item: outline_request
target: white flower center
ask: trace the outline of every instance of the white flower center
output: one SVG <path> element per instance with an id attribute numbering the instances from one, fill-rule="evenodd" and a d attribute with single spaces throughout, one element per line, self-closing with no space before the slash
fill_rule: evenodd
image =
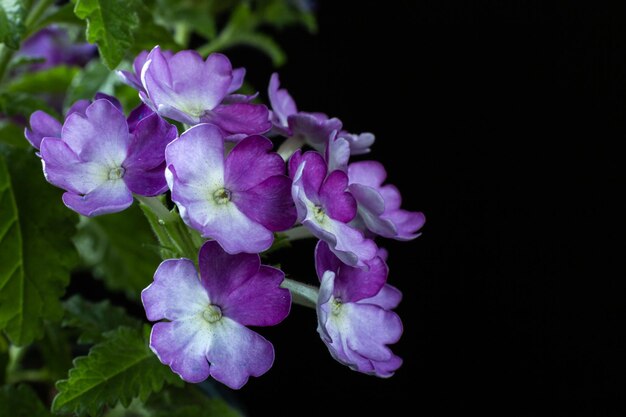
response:
<path id="1" fill-rule="evenodd" d="M 123 177 L 125 173 L 125 168 L 121 167 L 116 167 L 111 169 L 108 174 L 108 179 L 111 180 L 115 180 L 119 179 Z"/>
<path id="2" fill-rule="evenodd" d="M 331 313 L 336 316 L 338 316 L 340 313 L 342 305 L 343 304 L 341 299 L 339 298 L 334 298 L 334 296 L 331 302 Z"/>
<path id="3" fill-rule="evenodd" d="M 222 314 L 221 310 L 218 306 L 210 304 L 202 313 L 202 317 L 209 323 L 214 323 L 218 321 L 222 318 Z"/>

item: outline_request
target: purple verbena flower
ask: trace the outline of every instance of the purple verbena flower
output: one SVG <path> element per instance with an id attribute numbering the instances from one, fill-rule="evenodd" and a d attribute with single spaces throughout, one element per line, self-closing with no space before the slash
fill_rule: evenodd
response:
<path id="1" fill-rule="evenodd" d="M 40 144 L 40 154 L 46 179 L 55 186 L 65 189 L 62 200 L 69 208 L 85 216 L 92 216 L 121 211 L 131 205 L 133 200 L 132 193 L 148 196 L 161 195 L 167 188 L 164 173 L 165 166 L 164 151 L 167 144 L 176 138 L 177 130 L 154 113 L 137 122 L 132 133 L 122 111 L 108 99 L 97 99 L 82 112 L 76 111 L 69 115 L 62 126 L 60 137 L 44 137 Z"/>
<path id="2" fill-rule="evenodd" d="M 30 69 L 36 71 L 51 68 L 59 65 L 82 66 L 95 56 L 96 50 L 96 46 L 88 43 L 72 43 L 65 29 L 55 26 L 49 26 L 39 31 L 23 42 L 18 53 L 18 56 L 40 59 L 44 62 L 31 64 Z"/>
<path id="3" fill-rule="evenodd" d="M 173 54 L 163 53 L 157 45 L 147 56 L 141 54 L 135 59 L 134 66 L 135 74 L 125 72 L 120 74 L 125 82 L 138 89 L 141 99 L 161 116 L 170 118 L 186 124 L 212 123 L 221 128 L 230 140 L 238 140 L 248 135 L 260 134 L 268 131 L 271 127 L 268 110 L 264 105 L 248 103 L 250 97 L 244 96 L 228 97 L 241 86 L 245 73 L 243 69 L 233 70 L 230 62 L 226 56 L 214 52 L 205 61 L 196 51 L 186 50 Z M 140 67 L 140 79 L 136 78 Z"/>
<path id="4" fill-rule="evenodd" d="M 158 268 L 154 276 L 154 282 L 142 291 L 141 297 L 148 319 L 152 321 L 166 320 L 153 325 L 150 340 L 150 346 L 162 363 L 166 364 L 185 381 L 195 383 L 203 381 L 210 376 L 234 389 L 240 389 L 251 376 L 259 377 L 270 369 L 274 360 L 274 349 L 270 342 L 245 326 L 271 326 L 279 323 L 288 315 L 291 301 L 289 291 L 279 287 L 284 279 L 283 271 L 261 264 L 259 256 L 255 254 L 228 255 L 215 241 L 207 241 L 199 252 L 199 275 L 191 259 L 172 259 L 164 261 Z"/>
<path id="5" fill-rule="evenodd" d="M 210 124 L 199 124 L 184 132 L 179 139 L 171 143 L 166 150 L 167 169 L 166 174 L 171 192 L 172 200 L 176 203 L 183 219 L 189 226 L 201 232 L 202 236 L 216 239 L 228 253 L 257 253 L 268 249 L 273 241 L 273 232 L 289 229 L 295 221 L 296 211 L 290 196 L 291 180 L 285 174 L 285 163 L 277 153 L 271 152 L 272 142 L 263 136 L 249 136 L 238 143 L 225 158 L 224 138 L 220 128 Z"/>
<path id="6" fill-rule="evenodd" d="M 376 161 L 359 161 L 349 165 L 348 169 L 349 187 L 350 191 L 358 203 L 358 221 L 373 233 L 385 237 L 403 241 L 414 239 L 420 235 L 419 231 L 425 222 L 425 216 L 420 212 L 412 212 L 401 209 L 401 196 L 399 190 L 394 186 L 390 184 L 383 185 L 387 174 L 382 164 Z"/>
<path id="7" fill-rule="evenodd" d="M 399 304 L 402 296 L 400 291 L 386 283 L 388 268 L 382 258 L 376 257 L 368 262 L 370 269 L 366 271 L 343 264 L 333 253 L 325 242 L 320 241 L 316 248 L 316 270 L 321 283 L 317 305 L 318 325 L 318 332 L 333 357 L 338 361 L 357 371 L 382 377 L 389 377 L 402 365 L 402 359 L 395 355 L 386 345 L 398 342 L 403 330 L 401 320 L 392 310 Z"/>
<path id="8" fill-rule="evenodd" d="M 320 152 L 324 152 L 332 132 L 341 130 L 342 124 L 340 120 L 336 118 L 330 118 L 326 115 L 322 113 L 317 113 L 299 112 L 293 99 L 286 89 L 280 89 L 280 81 L 277 73 L 273 73 L 271 77 L 268 89 L 268 94 L 272 110 L 271 119 L 273 126 L 274 132 L 289 138 L 293 137 L 301 140 Z"/>
<path id="9" fill-rule="evenodd" d="M 55 118 L 49 114 L 41 110 L 37 110 L 30 115 L 30 130 L 27 126 L 24 133 L 25 137 L 34 148 L 39 150 L 41 142 L 44 137 L 48 137 L 61 138 L 62 124 Z M 74 113 L 78 113 L 84 115 L 86 109 L 92 101 L 83 99 L 76 102 L 67 110 L 66 117 Z M 108 100 L 121 111 L 122 107 L 119 101 L 114 97 L 101 93 L 97 93 L 94 99 L 104 99 Z"/>
<path id="10" fill-rule="evenodd" d="M 355 217 L 357 208 L 356 201 L 348 191 L 348 177 L 345 172 L 338 170 L 328 173 L 326 163 L 319 153 L 312 151 L 302 154 L 299 149 L 289 160 L 289 169 L 290 175 L 293 179 L 292 196 L 295 202 L 298 214 L 298 221 L 308 228 L 316 237 L 328 243 L 331 249 L 344 263 L 355 266 L 367 268 L 366 262 L 376 256 L 377 246 L 372 240 L 365 238 L 362 232 L 347 224 Z"/>
<path id="11" fill-rule="evenodd" d="M 351 155 L 360 155 L 369 153 L 371 151 L 371 147 L 375 141 L 375 137 L 372 133 L 366 132 L 358 134 L 353 134 L 346 131 L 341 131 L 338 135 L 339 138 L 343 138 L 348 142 L 350 150 Z"/>

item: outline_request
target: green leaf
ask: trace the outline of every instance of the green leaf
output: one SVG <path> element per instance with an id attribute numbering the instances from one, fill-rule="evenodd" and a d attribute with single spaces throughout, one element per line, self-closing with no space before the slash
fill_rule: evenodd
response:
<path id="1" fill-rule="evenodd" d="M 226 403 L 223 399 L 215 396 L 217 392 L 210 396 L 206 394 L 195 385 L 187 385 L 184 389 L 172 387 L 167 387 L 160 395 L 151 397 L 144 407 L 150 411 L 152 417 L 243 417 L 240 412 Z M 204 386 L 210 386 L 211 382 L 205 382 Z"/>
<path id="2" fill-rule="evenodd" d="M 263 22 L 274 26 L 281 29 L 287 26 L 298 24 L 303 25 L 308 31 L 312 33 L 316 32 L 317 28 L 315 17 L 311 10 L 304 5 L 305 2 L 278 0 L 258 0 L 258 9 L 256 13 Z"/>
<path id="3" fill-rule="evenodd" d="M 96 59 L 87 64 L 85 68 L 77 73 L 72 80 L 67 90 L 64 104 L 64 108 L 68 108 L 76 101 L 82 99 L 92 100 L 97 92 L 112 94 L 116 79 L 116 75 Z"/>
<path id="4" fill-rule="evenodd" d="M 282 49 L 270 36 L 259 33 L 242 33 L 234 37 L 233 44 L 240 44 L 250 46 L 260 50 L 270 57 L 274 66 L 282 66 L 286 61 L 286 55 Z"/>
<path id="5" fill-rule="evenodd" d="M 73 0 L 75 4 L 74 11 L 77 17 L 87 21 L 87 29 L 86 36 L 89 43 L 97 43 L 100 54 L 106 66 L 110 69 L 114 69 L 120 62 L 128 50 L 132 48 L 135 40 L 135 33 L 139 26 L 139 18 L 136 10 L 140 2 L 133 0 Z"/>
<path id="6" fill-rule="evenodd" d="M 25 149 L 29 149 L 31 144 L 27 141 L 24 136 L 24 130 L 23 126 L 19 126 L 7 120 L 0 120 L 0 143 L 2 143 L 14 147 Z"/>
<path id="7" fill-rule="evenodd" d="M 127 315 L 123 308 L 111 305 L 109 301 L 107 300 L 96 303 L 85 300 L 78 295 L 75 295 L 63 303 L 66 313 L 63 322 L 63 326 L 75 328 L 81 331 L 78 342 L 82 344 L 97 343 L 101 342 L 105 340 L 104 333 L 114 330 L 121 326 L 125 326 L 133 328 L 140 328 L 142 322 Z"/>
<path id="8" fill-rule="evenodd" d="M 70 239 L 75 229 L 75 214 L 63 206 L 59 190 L 46 183 L 41 172 L 39 159 L 32 153 L 14 150 L 5 153 L 12 164 L 8 167 L 0 154 L 0 327 L 15 345 L 25 345 L 42 336 L 44 319 L 53 322 L 61 319 L 62 309 L 59 299 L 63 294 L 70 277 L 70 271 L 76 262 L 77 258 Z"/>
<path id="9" fill-rule="evenodd" d="M 23 0 L 0 0 L 0 43 L 4 43 L 8 47 L 12 49 L 18 49 L 25 30 L 26 9 Z"/>
<path id="10" fill-rule="evenodd" d="M 26 93 L 19 92 L 15 93 L 0 93 L 0 113 L 1 113 L 7 116 L 19 116 L 28 119 L 33 112 L 37 110 L 42 110 L 56 117 L 58 117 L 57 111 L 48 104 L 42 99 L 34 97 L 32 94 Z"/>
<path id="11" fill-rule="evenodd" d="M 47 323 L 44 328 L 44 338 L 36 344 L 45 364 L 45 368 L 50 377 L 50 381 L 55 381 L 64 377 L 72 365 L 72 357 L 71 348 L 68 341 L 67 332 L 58 325 L 54 325 Z"/>
<path id="12" fill-rule="evenodd" d="M 145 402 L 151 393 L 160 391 L 165 383 L 182 384 L 180 378 L 171 372 L 169 368 L 161 363 L 147 345 L 147 337 L 141 331 L 125 327 L 121 327 L 109 334 L 106 340 L 91 349 L 88 356 L 77 358 L 74 362 L 74 368 L 70 370 L 68 379 L 60 381 L 55 385 L 59 392 L 52 403 L 52 411 L 58 413 L 77 413 L 81 415 L 86 413 L 92 416 L 98 415 L 104 406 L 114 406 L 118 401 L 127 408 L 135 397 Z"/>
<path id="13" fill-rule="evenodd" d="M 27 72 L 12 81 L 7 88 L 8 92 L 41 93 L 64 93 L 79 70 L 77 67 L 58 66 L 49 69 L 32 72 Z"/>
<path id="14" fill-rule="evenodd" d="M 79 231 L 74 240 L 76 246 L 86 266 L 93 268 L 94 276 L 103 279 L 108 288 L 125 292 L 130 299 L 137 299 L 141 291 L 151 282 L 155 271 L 161 261 L 158 251 L 158 246 L 153 234 L 146 220 L 137 206 L 137 204 L 122 212 L 93 218 L 82 218 L 79 227 Z"/>
<path id="15" fill-rule="evenodd" d="M 0 388 L 0 416 L 23 417 L 51 417 L 50 412 L 46 409 L 37 395 L 29 386 L 25 385 L 13 386 L 15 385 L 7 385 Z"/>

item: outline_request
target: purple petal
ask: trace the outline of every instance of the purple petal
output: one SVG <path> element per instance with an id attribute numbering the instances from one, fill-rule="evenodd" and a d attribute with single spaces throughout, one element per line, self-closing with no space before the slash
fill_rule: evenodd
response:
<path id="1" fill-rule="evenodd" d="M 347 132 L 343 131 L 339 133 L 339 137 L 345 139 L 349 143 L 350 153 L 353 155 L 360 155 L 369 153 L 371 151 L 370 147 L 372 146 L 375 141 L 375 137 L 372 133 L 366 132 L 359 134 L 351 134 Z"/>
<path id="2" fill-rule="evenodd" d="M 315 265 L 316 271 L 318 278 L 321 282 L 324 274 L 328 271 L 337 272 L 343 264 L 339 258 L 331 251 L 327 243 L 320 240 L 316 246 L 315 251 Z"/>
<path id="3" fill-rule="evenodd" d="M 99 163 L 89 162 L 85 163 L 81 162 L 77 155 L 60 139 L 54 138 L 45 138 L 41 143 L 41 153 L 44 175 L 47 181 L 56 186 L 76 194 L 86 194 L 92 191 L 104 183 L 108 180 L 108 168 Z"/>
<path id="4" fill-rule="evenodd" d="M 212 377 L 233 389 L 239 389 L 245 384 L 250 376 L 260 377 L 271 368 L 274 360 L 274 350 L 272 344 L 260 335 L 234 321 L 225 318 L 223 325 L 215 327 L 206 355 L 211 364 L 210 373 Z"/>
<path id="5" fill-rule="evenodd" d="M 232 191 L 244 191 L 259 184 L 272 176 L 281 175 L 285 174 L 285 163 L 278 153 L 272 152 L 273 144 L 269 139 L 261 136 L 249 136 L 241 141 L 235 146 L 227 157 L 225 163 L 225 183 L 227 188 Z"/>
<path id="6" fill-rule="evenodd" d="M 386 283 L 380 290 L 379 292 L 372 297 L 366 298 L 361 299 L 358 303 L 363 304 L 370 304 L 378 306 L 384 309 L 389 310 L 396 308 L 402 300 L 402 293 L 396 288 Z"/>
<path id="7" fill-rule="evenodd" d="M 309 199 L 315 203 L 319 203 L 319 193 L 327 173 L 327 166 L 322 156 L 318 153 L 313 151 L 310 151 L 303 154 L 301 158 L 300 165 L 305 164 L 302 170 L 301 180 L 304 191 Z"/>
<path id="8" fill-rule="evenodd" d="M 35 149 L 39 150 L 40 149 L 42 138 L 47 137 L 60 138 L 62 126 L 60 122 L 49 114 L 39 110 L 36 110 L 30 117 L 30 128 L 25 128 L 25 137 Z"/>
<path id="9" fill-rule="evenodd" d="M 225 131 L 230 134 L 237 134 L 256 135 L 265 133 L 271 128 L 271 124 L 267 107 L 261 104 L 239 103 L 218 106 L 210 112 L 201 117 L 201 121 L 215 124 Z"/>
<path id="10" fill-rule="evenodd" d="M 268 90 L 268 94 L 273 113 L 275 117 L 275 123 L 282 127 L 288 127 L 288 116 L 297 113 L 297 108 L 294 100 L 285 89 L 279 89 L 280 85 L 279 77 L 277 73 L 273 73 L 270 79 Z"/>
<path id="11" fill-rule="evenodd" d="M 162 363 L 168 366 L 185 381 L 192 383 L 201 382 L 208 378 L 210 371 L 206 356 L 208 345 L 213 340 L 213 335 L 207 331 L 201 319 L 189 319 L 180 321 L 156 323 L 152 329 L 150 340 L 150 347 Z"/>
<path id="12" fill-rule="evenodd" d="M 291 196 L 291 181 L 288 176 L 280 175 L 276 175 L 249 189 L 244 192 L 238 193 L 234 193 L 232 200 L 241 212 L 254 221 L 262 225 L 272 231 L 280 231 L 289 229 L 295 223 L 297 215 L 295 206 Z"/>
<path id="13" fill-rule="evenodd" d="M 154 196 L 162 194 L 167 191 L 168 188 L 165 176 L 165 161 L 162 164 L 148 170 L 138 169 L 127 169 L 124 177 L 124 181 L 129 189 L 134 193 L 145 196 Z"/>
<path id="14" fill-rule="evenodd" d="M 226 252 L 233 254 L 244 252 L 249 253 L 259 253 L 265 251 L 271 246 L 274 236 L 272 232 L 262 225 L 249 218 L 231 202 L 226 204 L 218 205 L 206 201 L 196 200 L 184 207 L 186 214 L 182 217 L 192 227 L 201 232 L 201 236 L 216 239 Z"/>
<path id="15" fill-rule="evenodd" d="M 371 260 L 377 254 L 377 246 L 371 239 L 367 239 L 361 232 L 341 222 L 336 221 L 332 219 L 327 219 L 322 226 L 310 218 L 302 222 L 317 238 L 323 240 L 328 243 L 330 248 L 343 263 L 361 268 L 368 268 L 367 261 Z"/>
<path id="16" fill-rule="evenodd" d="M 350 184 L 359 184 L 371 187 L 377 189 L 382 185 L 385 180 L 387 175 L 383 165 L 376 161 L 358 161 L 360 162 L 355 162 L 349 165 L 348 170 L 348 175 Z"/>
<path id="17" fill-rule="evenodd" d="M 379 192 L 368 186 L 357 184 L 350 184 L 350 191 L 358 203 L 359 209 L 359 218 L 365 223 L 365 227 L 376 234 L 382 236 L 392 238 L 397 235 L 397 228 L 393 221 L 381 217 L 385 210 L 385 202 Z"/>
<path id="18" fill-rule="evenodd" d="M 69 108 L 67 112 L 66 117 L 74 113 L 78 113 L 84 116 L 86 112 L 87 107 L 91 104 L 91 100 L 82 99 L 77 101 Z"/>
<path id="19" fill-rule="evenodd" d="M 64 193 L 62 199 L 66 206 L 82 215 L 90 217 L 94 216 L 122 211 L 130 206 L 133 202 L 133 198 L 132 194 L 122 179 L 116 180 L 108 180 L 92 191 L 82 196 L 68 192 Z"/>
<path id="20" fill-rule="evenodd" d="M 350 145 L 344 138 L 331 137 L 326 148 L 325 157 L 328 164 L 328 168 L 329 172 L 336 170 L 347 172 L 350 155 Z"/>
<path id="21" fill-rule="evenodd" d="M 232 79 L 230 84 L 227 90 L 227 94 L 231 94 L 238 90 L 243 84 L 244 79 L 246 72 L 246 68 L 237 68 L 232 70 Z"/>
<path id="22" fill-rule="evenodd" d="M 189 184 L 195 188 L 200 187 L 210 189 L 213 183 L 223 184 L 224 178 L 224 145 L 222 133 L 217 127 L 209 124 L 199 124 L 189 129 L 182 134 L 179 139 L 173 141 L 166 147 L 165 154 L 167 164 L 175 167 L 177 180 L 185 185 Z M 172 189 L 173 195 L 176 190 Z"/>
<path id="23" fill-rule="evenodd" d="M 128 169 L 139 170 L 148 170 L 156 167 L 162 164 L 165 160 L 165 147 L 177 137 L 177 131 L 176 127 L 166 122 L 155 113 L 151 113 L 150 115 L 137 122 L 132 135 L 132 139 L 128 151 L 128 155 L 125 161 L 124 166 Z"/>
<path id="24" fill-rule="evenodd" d="M 119 111 L 123 113 L 123 108 L 119 100 L 116 98 L 110 95 L 101 92 L 97 92 L 94 97 L 94 101 L 97 100 L 103 100 L 101 99 L 107 100 L 116 107 Z"/>
<path id="25" fill-rule="evenodd" d="M 398 209 L 393 211 L 387 212 L 382 216 L 385 220 L 389 220 L 395 225 L 397 232 L 393 238 L 397 240 L 404 241 L 412 240 L 420 235 L 420 233 L 416 233 L 424 226 L 426 220 L 424 214 L 420 212 L 410 212 L 402 209 Z"/>
<path id="26" fill-rule="evenodd" d="M 352 195 L 348 192 L 346 192 L 348 184 L 348 176 L 342 171 L 333 171 L 326 179 L 322 185 L 319 192 L 320 201 L 327 214 L 334 219 L 346 223 L 352 220 L 356 214 L 357 207 L 356 202 Z"/>
<path id="27" fill-rule="evenodd" d="M 386 281 L 388 273 L 388 268 L 384 261 L 380 258 L 376 257 L 367 262 L 368 270 L 353 267 L 343 264 L 332 252 L 326 242 L 319 242 L 317 246 L 315 255 L 316 259 L 316 268 L 318 276 L 321 280 L 325 272 L 330 270 L 335 273 L 334 292 L 335 297 L 339 298 L 344 302 L 355 302 L 375 296 L 381 289 Z"/>
<path id="28" fill-rule="evenodd" d="M 154 274 L 154 281 L 142 291 L 141 296 L 148 320 L 157 321 L 162 319 L 177 320 L 194 317 L 200 312 L 204 311 L 210 303 L 207 293 L 201 284 L 193 261 L 186 259 L 168 259 L 161 263 Z"/>
<path id="29" fill-rule="evenodd" d="M 110 101 L 103 99 L 94 101 L 87 109 L 84 116 L 78 113 L 74 113 L 67 117 L 62 129 L 62 138 L 82 161 L 105 161 L 112 166 L 120 166 L 127 156 L 127 149 L 130 142 L 130 137 L 127 124 L 123 113 L 116 108 Z"/>
<path id="30" fill-rule="evenodd" d="M 341 121 L 335 118 L 329 119 L 323 119 L 318 115 L 302 112 L 288 116 L 288 124 L 293 136 L 298 136 L 303 138 L 311 147 L 320 152 L 324 152 L 329 141 L 333 131 L 340 131 L 342 127 Z"/>
<path id="31" fill-rule="evenodd" d="M 127 122 L 130 133 L 132 133 L 136 128 L 138 123 L 142 120 L 155 113 L 149 106 L 144 103 L 142 103 L 131 111 L 127 119 Z"/>
<path id="32" fill-rule="evenodd" d="M 133 88 L 139 91 L 143 91 L 144 89 L 140 77 L 143 67 L 146 62 L 149 52 L 144 50 L 139 53 L 136 57 L 133 62 L 133 68 L 134 72 L 126 71 L 117 71 L 118 76 L 120 77 L 121 81 Z"/>

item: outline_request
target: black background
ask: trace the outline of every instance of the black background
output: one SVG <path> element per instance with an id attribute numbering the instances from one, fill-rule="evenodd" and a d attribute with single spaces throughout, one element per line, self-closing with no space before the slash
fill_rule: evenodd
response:
<path id="1" fill-rule="evenodd" d="M 376 2 L 317 1 L 319 33 L 316 37 L 295 29 L 277 34 L 290 60 L 280 71 L 283 85 L 290 90 L 301 110 L 320 111 L 341 118 L 349 131 L 373 131 L 378 138 L 370 157 L 386 164 L 390 182 L 400 186 L 407 209 L 424 211 L 428 220 L 420 238 L 411 242 L 380 241 L 390 252 L 390 282 L 402 290 L 405 298 L 397 310 L 406 326 L 402 340 L 393 348 L 405 360 L 403 367 L 389 380 L 358 374 L 333 361 L 317 335 L 314 311 L 297 306 L 282 325 L 260 331 L 276 345 L 276 363 L 270 371 L 235 394 L 251 416 L 345 415 L 418 416 L 488 415 L 511 416 L 626 416 L 625 319 L 626 292 L 624 268 L 624 154 L 616 149 L 626 138 L 626 8 L 587 3 L 532 1 L 461 1 L 425 0 Z M 299 244 L 281 260 L 287 273 L 305 280 L 313 280 L 312 242 Z M 266 58 L 246 49 L 229 53 L 235 64 L 248 66 L 248 78 L 256 86 L 266 86 L 272 68 Z"/>

